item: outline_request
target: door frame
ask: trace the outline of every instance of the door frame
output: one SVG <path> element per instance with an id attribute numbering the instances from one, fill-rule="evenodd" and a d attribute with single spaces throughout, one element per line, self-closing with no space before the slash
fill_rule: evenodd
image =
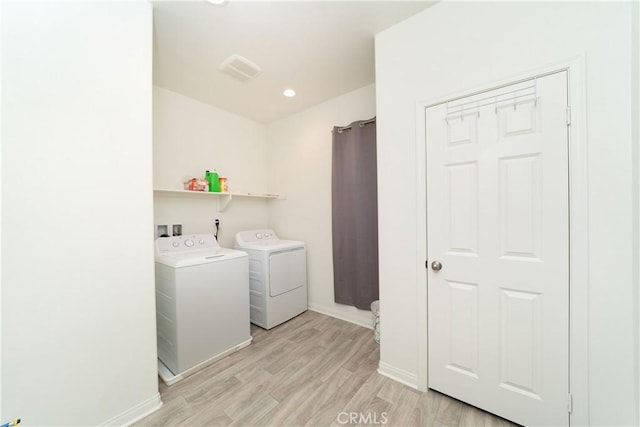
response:
<path id="1" fill-rule="evenodd" d="M 472 90 L 466 90 L 421 102 L 416 105 L 416 181 L 417 271 L 417 387 L 421 392 L 428 389 L 428 331 L 427 270 L 424 263 L 427 259 L 426 164 L 426 131 L 425 110 L 432 106 L 453 100 L 500 88 L 531 79 L 567 70 L 568 82 L 568 104 L 570 108 L 570 124 L 568 133 L 569 155 L 569 315 L 569 390 L 571 394 L 567 399 L 572 408 L 569 419 L 571 425 L 589 425 L 588 396 L 589 389 L 588 364 L 589 260 L 588 235 L 588 160 L 586 122 L 586 82 L 585 77 L 586 59 L 584 54 L 565 61 L 477 87 Z"/>

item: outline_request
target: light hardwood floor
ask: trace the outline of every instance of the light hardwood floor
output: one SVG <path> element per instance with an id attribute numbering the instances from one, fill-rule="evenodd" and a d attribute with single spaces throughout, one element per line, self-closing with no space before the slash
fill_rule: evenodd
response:
<path id="1" fill-rule="evenodd" d="M 510 427 L 514 424 L 434 391 L 422 393 L 378 374 L 379 346 L 374 342 L 371 330 L 327 316 L 309 311 L 269 331 L 251 325 L 253 340 L 251 345 L 214 363 L 201 371 L 171 386 L 160 384 L 160 392 L 164 405 L 157 411 L 139 422 L 137 426 L 338 426 L 344 425 L 429 426 L 491 426 Z"/>

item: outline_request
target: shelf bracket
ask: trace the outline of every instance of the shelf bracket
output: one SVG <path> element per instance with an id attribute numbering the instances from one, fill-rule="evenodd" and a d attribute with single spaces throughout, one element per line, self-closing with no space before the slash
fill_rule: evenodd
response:
<path id="1" fill-rule="evenodd" d="M 232 195 L 230 194 L 226 194 L 224 195 L 220 195 L 217 199 L 218 208 L 217 209 L 218 212 L 223 212 L 227 207 L 231 201 L 232 199 Z"/>

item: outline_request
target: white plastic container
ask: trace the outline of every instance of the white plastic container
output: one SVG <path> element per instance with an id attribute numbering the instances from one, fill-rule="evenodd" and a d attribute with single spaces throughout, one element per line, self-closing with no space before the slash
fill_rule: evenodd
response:
<path id="1" fill-rule="evenodd" d="M 372 321 L 374 333 L 374 339 L 376 343 L 380 344 L 380 334 L 379 327 L 380 323 L 379 306 L 379 300 L 375 300 L 371 305 Z"/>

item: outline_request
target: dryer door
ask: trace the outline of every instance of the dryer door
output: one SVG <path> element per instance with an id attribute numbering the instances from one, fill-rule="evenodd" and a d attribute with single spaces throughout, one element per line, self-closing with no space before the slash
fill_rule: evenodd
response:
<path id="1" fill-rule="evenodd" d="M 306 269 L 306 250 L 302 248 L 285 251 L 271 253 L 269 258 L 270 266 L 269 295 L 273 297 L 306 285 L 307 280 Z"/>

